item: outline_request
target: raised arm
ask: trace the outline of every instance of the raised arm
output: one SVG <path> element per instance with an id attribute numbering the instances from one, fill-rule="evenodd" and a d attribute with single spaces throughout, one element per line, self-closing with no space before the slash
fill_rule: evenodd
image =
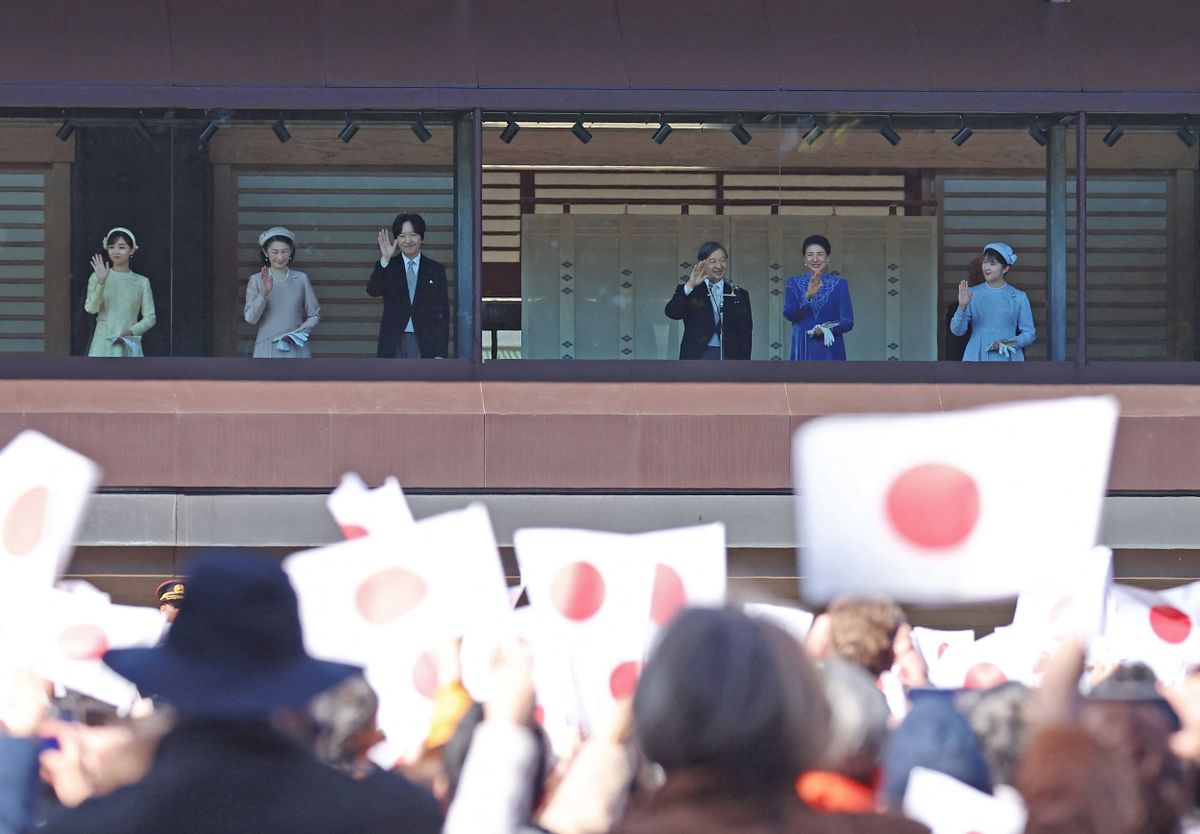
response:
<path id="1" fill-rule="evenodd" d="M 792 276 L 787 281 L 785 289 L 785 299 L 783 311 L 784 318 L 796 323 L 804 317 L 804 310 L 808 307 L 808 303 L 804 296 L 807 286 L 807 281 L 800 283 L 801 276 Z"/>
<path id="2" fill-rule="evenodd" d="M 956 336 L 964 336 L 971 323 L 971 315 L 970 302 L 973 295 L 969 288 L 966 280 L 961 280 L 958 286 L 958 306 L 950 322 L 950 332 Z"/>
<path id="3" fill-rule="evenodd" d="M 244 313 L 245 321 L 249 324 L 254 325 L 258 323 L 265 310 L 267 304 L 268 294 L 264 293 L 260 279 L 260 275 L 255 275 L 250 278 L 247 285 Z"/>

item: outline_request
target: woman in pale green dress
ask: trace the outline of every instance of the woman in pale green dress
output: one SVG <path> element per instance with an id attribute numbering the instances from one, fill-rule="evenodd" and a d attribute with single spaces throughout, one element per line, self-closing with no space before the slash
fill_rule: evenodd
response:
<path id="1" fill-rule="evenodd" d="M 88 281 L 85 311 L 98 317 L 88 355 L 95 357 L 143 357 L 141 338 L 157 321 L 149 279 L 130 270 L 130 261 L 137 248 L 135 235 L 128 228 L 116 227 L 105 235 L 102 243 L 107 253 L 107 259 L 99 253 L 91 258 L 92 273 Z"/>

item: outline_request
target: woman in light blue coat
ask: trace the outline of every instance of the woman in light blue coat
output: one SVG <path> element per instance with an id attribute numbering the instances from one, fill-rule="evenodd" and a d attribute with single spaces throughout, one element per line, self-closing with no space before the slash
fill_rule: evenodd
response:
<path id="1" fill-rule="evenodd" d="M 1035 340 L 1036 332 L 1027 294 L 1006 283 L 1007 273 L 1018 257 L 1009 244 L 998 242 L 985 245 L 982 269 L 985 282 L 969 289 L 966 280 L 959 283 L 958 308 L 950 321 L 950 331 L 960 337 L 971 327 L 971 335 L 964 352 L 963 361 L 1005 362 L 1024 361 L 1024 349 Z"/>

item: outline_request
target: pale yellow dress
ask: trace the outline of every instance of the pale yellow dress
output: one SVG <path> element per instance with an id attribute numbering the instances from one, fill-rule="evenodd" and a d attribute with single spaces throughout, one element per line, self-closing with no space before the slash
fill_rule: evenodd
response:
<path id="1" fill-rule="evenodd" d="M 111 341 L 112 337 L 119 336 L 127 330 L 140 344 L 140 339 L 157 321 L 149 279 L 135 272 L 110 269 L 106 280 L 102 284 L 93 272 L 89 278 L 85 306 L 86 312 L 97 315 L 96 329 L 88 353 L 92 357 L 123 357 L 132 355 L 123 340 Z"/>

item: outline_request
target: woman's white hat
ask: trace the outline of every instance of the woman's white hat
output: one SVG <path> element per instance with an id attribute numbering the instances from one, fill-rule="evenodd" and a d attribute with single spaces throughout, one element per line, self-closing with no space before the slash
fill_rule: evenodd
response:
<path id="1" fill-rule="evenodd" d="M 259 235 L 258 240 L 260 248 L 264 248 L 267 241 L 274 237 L 283 237 L 292 242 L 293 249 L 295 246 L 295 237 L 291 231 L 285 227 L 280 226 L 276 226 L 265 231 Z"/>

